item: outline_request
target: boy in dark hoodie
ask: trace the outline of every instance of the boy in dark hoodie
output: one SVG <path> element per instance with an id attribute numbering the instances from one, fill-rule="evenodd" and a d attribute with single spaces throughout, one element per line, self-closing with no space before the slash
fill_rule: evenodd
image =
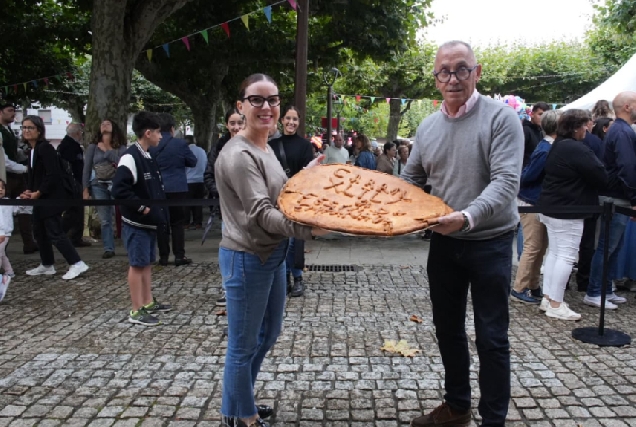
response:
<path id="1" fill-rule="evenodd" d="M 128 255 L 130 265 L 128 277 L 132 306 L 129 316 L 129 322 L 146 326 L 156 326 L 161 322 L 153 314 L 170 311 L 172 307 L 160 303 L 153 297 L 151 289 L 151 268 L 156 258 L 157 228 L 166 226 L 168 219 L 167 208 L 162 206 L 125 206 L 121 207 L 122 219 L 122 236 Z M 137 142 L 126 150 L 125 154 L 120 159 L 112 187 L 112 194 L 115 199 L 132 199 L 143 200 L 166 199 L 158 167 L 148 152 L 149 147 L 156 147 L 161 139 L 160 124 L 155 114 L 140 111 L 133 119 L 132 128 L 138 138 Z"/>

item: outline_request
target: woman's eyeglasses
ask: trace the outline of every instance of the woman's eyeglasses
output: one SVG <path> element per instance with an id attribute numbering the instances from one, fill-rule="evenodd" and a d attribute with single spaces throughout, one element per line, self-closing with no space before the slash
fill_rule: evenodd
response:
<path id="1" fill-rule="evenodd" d="M 266 98 L 258 95 L 250 95 L 240 100 L 243 101 L 247 100 L 253 107 L 262 107 L 266 100 L 270 107 L 275 107 L 280 105 L 281 99 L 279 95 L 270 96 Z"/>
<path id="2" fill-rule="evenodd" d="M 21 126 L 20 129 L 24 131 L 25 130 L 32 131 L 37 129 L 37 127 L 33 126 Z"/>

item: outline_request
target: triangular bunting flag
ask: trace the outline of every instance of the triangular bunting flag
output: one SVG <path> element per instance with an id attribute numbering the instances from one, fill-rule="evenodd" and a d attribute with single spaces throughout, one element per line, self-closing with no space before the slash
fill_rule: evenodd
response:
<path id="1" fill-rule="evenodd" d="M 297 10 L 297 4 L 295 0 L 288 0 L 289 4 L 291 5 L 292 9 Z"/>
<path id="2" fill-rule="evenodd" d="M 202 30 L 200 33 L 204 39 L 207 45 L 209 43 L 209 39 L 208 30 L 206 29 L 207 30 Z"/>
<path id="3" fill-rule="evenodd" d="M 249 14 L 245 14 L 241 16 L 241 19 L 243 23 L 248 30 L 249 32 Z"/>
<path id="4" fill-rule="evenodd" d="M 38 86 L 37 82 L 38 81 L 34 80 L 31 82 L 36 89 Z"/>
<path id="5" fill-rule="evenodd" d="M 227 22 L 223 23 L 222 22 L 221 26 L 227 35 L 229 39 L 230 37 L 230 30 L 229 26 Z"/>
<path id="6" fill-rule="evenodd" d="M 556 110 L 557 104 L 552 104 L 552 109 L 555 110 Z"/>
<path id="7" fill-rule="evenodd" d="M 263 10 L 264 13 L 269 23 L 271 24 L 272 20 L 272 15 L 271 17 L 272 11 L 272 9 L 271 4 L 270 6 L 266 6 Z"/>
<path id="8" fill-rule="evenodd" d="M 170 52 L 169 45 L 170 44 L 166 43 L 162 45 L 162 47 L 164 50 L 168 58 L 170 58 Z"/>
<path id="9" fill-rule="evenodd" d="M 357 95 L 355 96 L 356 102 L 360 102 L 361 98 L 361 96 L 359 95 Z"/>
<path id="10" fill-rule="evenodd" d="M 185 36 L 181 38 L 182 41 L 185 45 L 188 51 L 190 51 L 190 45 L 189 40 L 187 36 Z"/>
<path id="11" fill-rule="evenodd" d="M 404 105 L 405 104 L 407 100 L 405 99 L 401 99 L 401 105 Z"/>
<path id="12" fill-rule="evenodd" d="M 389 103 L 390 103 L 391 98 L 386 98 L 386 102 Z"/>
<path id="13" fill-rule="evenodd" d="M 437 107 L 438 103 L 438 100 L 433 100 L 433 106 L 436 107 Z"/>
<path id="14" fill-rule="evenodd" d="M 153 51 L 152 49 L 148 49 L 146 52 L 148 60 L 151 62 L 152 61 Z"/>
<path id="15" fill-rule="evenodd" d="M 27 83 L 23 83 L 24 89 L 26 93 L 27 90 Z"/>
<path id="16" fill-rule="evenodd" d="M 48 86 L 49 83 L 49 79 L 47 77 L 43 78 L 44 81 L 46 86 Z"/>
<path id="17" fill-rule="evenodd" d="M 371 103 L 375 103 L 374 102 L 376 98 L 372 96 L 371 98 L 370 96 Z"/>
<path id="18" fill-rule="evenodd" d="M 66 74 L 70 80 L 73 80 L 74 78 L 73 74 L 69 72 L 66 73 Z"/>
<path id="19" fill-rule="evenodd" d="M 14 92 L 16 95 L 18 92 L 18 86 L 16 83 L 14 86 L 13 84 Z"/>

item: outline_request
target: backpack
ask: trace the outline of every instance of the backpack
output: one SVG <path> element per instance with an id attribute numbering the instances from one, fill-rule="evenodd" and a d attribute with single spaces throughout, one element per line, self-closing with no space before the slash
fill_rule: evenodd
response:
<path id="1" fill-rule="evenodd" d="M 59 165 L 62 177 L 62 183 L 65 190 L 68 195 L 72 198 L 81 198 L 82 191 L 82 187 L 75 179 L 70 162 L 67 161 L 61 157 L 60 153 L 56 150 Z"/>

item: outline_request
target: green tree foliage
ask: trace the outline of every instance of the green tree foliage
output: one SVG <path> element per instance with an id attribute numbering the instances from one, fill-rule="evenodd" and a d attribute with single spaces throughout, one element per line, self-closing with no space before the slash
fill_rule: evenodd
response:
<path id="1" fill-rule="evenodd" d="M 597 12 L 594 18 L 595 25 L 587 34 L 587 42 L 594 53 L 599 57 L 603 59 L 606 64 L 619 67 L 629 60 L 636 52 L 636 33 L 634 30 L 636 23 L 636 0 L 606 0 L 595 5 Z"/>
<path id="2" fill-rule="evenodd" d="M 90 18 L 87 13 L 76 9 L 73 4 L 52 0 L 43 0 L 36 2 L 24 0 L 3 0 L 0 15 L 0 27 L 4 36 L 3 50 L 0 56 L 0 92 L 3 97 L 19 104 L 27 105 L 34 100 L 46 105 L 58 99 L 57 94 L 73 92 L 73 80 L 65 75 L 61 78 L 49 79 L 50 88 L 41 80 L 33 84 L 33 80 L 57 75 L 63 72 L 75 72 L 77 63 L 82 64 L 82 54 L 88 51 L 90 42 L 89 25 Z M 25 90 L 21 82 L 29 82 Z M 18 82 L 17 88 L 12 87 Z"/>

